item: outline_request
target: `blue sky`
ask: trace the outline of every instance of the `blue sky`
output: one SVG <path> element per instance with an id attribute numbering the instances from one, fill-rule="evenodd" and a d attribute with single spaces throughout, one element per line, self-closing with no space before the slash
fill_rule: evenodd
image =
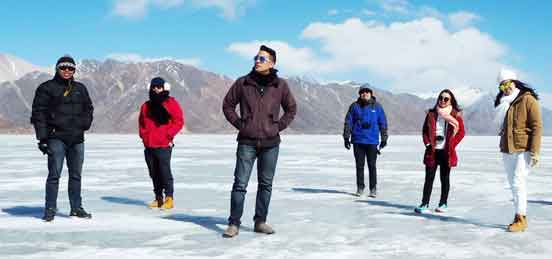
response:
<path id="1" fill-rule="evenodd" d="M 0 11 L 2 41 L 0 52 L 17 56 L 35 64 L 43 66 L 54 63 L 59 56 L 69 52 L 78 59 L 90 58 L 101 59 L 111 57 L 123 60 L 151 60 L 168 57 L 214 72 L 234 77 L 247 73 L 251 66 L 251 59 L 260 43 L 267 43 L 278 51 L 278 66 L 283 75 L 302 75 L 322 81 L 354 80 L 360 82 L 370 82 L 381 88 L 406 92 L 424 92 L 444 88 L 474 87 L 494 90 L 497 71 L 501 67 L 508 67 L 518 71 L 520 77 L 542 92 L 552 92 L 552 72 L 551 29 L 552 22 L 547 17 L 552 9 L 552 1 L 436 1 L 394 0 L 353 1 L 184 0 L 105 0 L 101 1 L 5 0 Z"/>

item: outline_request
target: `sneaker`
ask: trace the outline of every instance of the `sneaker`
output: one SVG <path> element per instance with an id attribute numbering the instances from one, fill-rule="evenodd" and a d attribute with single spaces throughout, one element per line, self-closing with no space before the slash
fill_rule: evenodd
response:
<path id="1" fill-rule="evenodd" d="M 70 213 L 70 217 L 84 218 L 88 219 L 92 218 L 92 216 L 91 214 L 86 212 L 81 206 L 80 208 L 76 209 L 72 209 Z"/>
<path id="2" fill-rule="evenodd" d="M 157 196 L 148 206 L 148 207 L 153 209 L 154 208 L 161 208 L 163 204 L 163 197 L 161 196 Z"/>
<path id="3" fill-rule="evenodd" d="M 436 208 L 435 211 L 436 212 L 440 213 L 444 213 L 447 212 L 448 207 L 447 204 L 441 204 L 443 205 L 438 205 L 440 206 Z"/>
<path id="4" fill-rule="evenodd" d="M 421 205 L 415 208 L 414 211 L 419 214 L 424 213 L 429 211 L 429 206 L 426 204 L 421 204 Z"/>
<path id="5" fill-rule="evenodd" d="M 172 196 L 167 196 L 161 207 L 163 209 L 172 209 L 174 206 L 174 201 Z"/>
<path id="6" fill-rule="evenodd" d="M 508 227 L 508 231 L 511 232 L 521 232 L 525 231 L 528 227 L 528 222 L 527 224 L 526 216 L 518 214 L 516 214 L 513 222 Z"/>
<path id="7" fill-rule="evenodd" d="M 371 189 L 370 192 L 369 197 L 374 198 L 376 198 L 377 193 L 377 189 L 375 188 Z"/>
<path id="8" fill-rule="evenodd" d="M 275 232 L 272 227 L 264 222 L 258 221 L 256 221 L 254 227 L 254 232 L 259 233 L 270 234 L 274 234 Z"/>
<path id="9" fill-rule="evenodd" d="M 232 238 L 238 235 L 239 233 L 239 227 L 236 225 L 230 224 L 224 232 L 222 236 L 225 238 Z"/>
<path id="10" fill-rule="evenodd" d="M 57 211 L 55 208 L 46 208 L 44 211 L 44 215 L 42 219 L 43 221 L 48 222 L 53 221 Z"/>
<path id="11" fill-rule="evenodd" d="M 354 196 L 361 197 L 363 195 L 364 191 L 363 189 L 357 189 L 357 191 L 354 195 L 353 193 Z"/>

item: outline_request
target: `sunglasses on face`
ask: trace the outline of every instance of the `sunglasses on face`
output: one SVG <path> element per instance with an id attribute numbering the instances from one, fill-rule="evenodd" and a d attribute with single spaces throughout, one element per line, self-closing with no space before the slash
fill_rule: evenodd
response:
<path id="1" fill-rule="evenodd" d="M 451 99 L 449 97 L 439 96 L 438 99 L 440 101 L 447 102 Z"/>
<path id="2" fill-rule="evenodd" d="M 499 88 L 499 90 L 503 92 L 505 91 L 512 86 L 513 82 L 510 80 L 506 80 L 502 82 L 501 82 L 498 88 Z"/>
<path id="3" fill-rule="evenodd" d="M 260 55 L 256 55 L 255 57 L 254 55 L 254 62 L 265 63 L 271 60 L 268 57 Z"/>
<path id="4" fill-rule="evenodd" d="M 75 68 L 73 67 L 66 66 L 62 66 L 58 68 L 59 70 L 64 71 L 66 70 L 71 71 L 75 71 Z"/>

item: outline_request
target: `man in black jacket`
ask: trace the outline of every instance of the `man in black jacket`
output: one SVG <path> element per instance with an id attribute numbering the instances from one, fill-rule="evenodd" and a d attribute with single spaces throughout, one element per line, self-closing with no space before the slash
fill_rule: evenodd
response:
<path id="1" fill-rule="evenodd" d="M 73 58 L 69 56 L 63 56 L 56 62 L 56 73 L 53 79 L 42 83 L 36 90 L 32 108 L 31 122 L 34 126 L 37 139 L 39 140 L 38 147 L 41 152 L 48 155 L 48 175 L 46 183 L 45 208 L 43 220 L 50 221 L 54 219 L 57 209 L 57 200 L 59 180 L 63 166 L 64 157 L 66 158 L 69 175 L 68 190 L 71 209 L 70 216 L 82 218 L 91 218 L 91 214 L 87 213 L 82 207 L 81 196 L 81 175 L 84 156 L 84 132 L 90 128 L 93 118 L 93 107 L 90 97 L 86 88 L 82 83 L 74 81 L 74 75 L 76 68 L 76 64 Z"/>

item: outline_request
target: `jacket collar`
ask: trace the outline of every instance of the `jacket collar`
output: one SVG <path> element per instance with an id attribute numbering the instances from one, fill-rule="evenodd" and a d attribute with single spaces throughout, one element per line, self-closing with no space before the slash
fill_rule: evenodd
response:
<path id="1" fill-rule="evenodd" d="M 277 74 L 278 70 L 276 69 L 271 69 L 271 74 L 274 78 L 267 84 L 267 87 L 271 87 L 269 86 L 276 87 L 276 89 L 279 85 L 279 80 L 280 80 Z M 254 79 L 254 73 L 256 73 L 253 68 L 253 70 L 250 73 L 246 75 L 244 83 L 246 84 L 244 85 L 257 86 L 258 86 L 257 82 Z"/>

